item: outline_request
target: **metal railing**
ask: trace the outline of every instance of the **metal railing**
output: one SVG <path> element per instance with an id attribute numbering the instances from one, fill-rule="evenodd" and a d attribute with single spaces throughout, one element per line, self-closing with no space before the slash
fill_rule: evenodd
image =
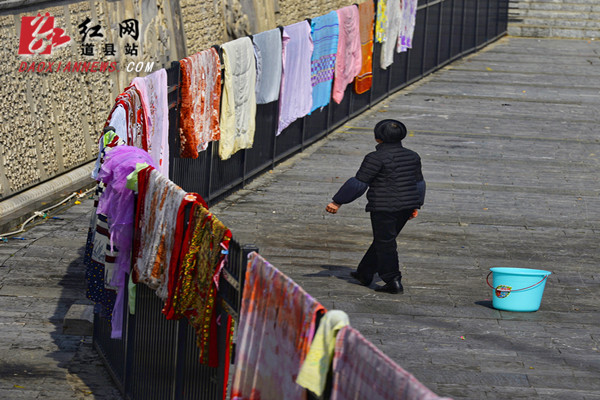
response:
<path id="1" fill-rule="evenodd" d="M 197 159 L 179 158 L 178 117 L 177 97 L 179 80 L 179 68 L 176 62 L 169 70 L 169 83 L 174 89 L 171 96 L 172 105 L 170 145 L 170 178 L 185 190 L 200 194 L 209 204 L 213 204 L 224 196 L 242 187 L 250 180 L 289 156 L 299 152 L 357 115 L 399 90 L 437 70 L 449 63 L 477 50 L 501 37 L 506 33 L 508 16 L 508 0 L 419 0 L 413 43 L 413 48 L 407 52 L 395 54 L 393 64 L 384 71 L 379 65 L 381 45 L 375 43 L 373 58 L 373 85 L 370 91 L 359 95 L 354 92 L 353 85 L 349 85 L 340 104 L 332 102 L 327 106 L 295 121 L 278 136 L 275 135 L 278 117 L 278 102 L 257 106 L 254 143 L 252 148 L 239 151 L 224 162 L 218 157 L 217 142 L 211 142 L 206 151 L 200 153 Z"/>
<path id="2" fill-rule="evenodd" d="M 293 123 L 276 137 L 278 110 L 277 102 L 257 106 L 256 129 L 253 148 L 239 151 L 226 161 L 219 160 L 215 141 L 196 159 L 179 158 L 179 63 L 175 61 L 168 70 L 169 108 L 170 179 L 187 191 L 199 193 L 208 203 L 212 204 L 266 170 L 328 134 L 351 118 L 371 107 L 395 92 L 422 78 L 449 63 L 477 50 L 506 34 L 508 15 L 508 0 L 419 0 L 413 46 L 408 52 L 395 54 L 393 64 L 384 71 L 379 66 L 381 45 L 374 45 L 372 90 L 359 95 L 349 86 L 340 105 L 333 103 Z M 123 340 L 110 340 L 110 325 L 96 314 L 94 326 L 94 343 L 117 384 L 127 399 L 222 399 L 228 379 L 225 366 L 229 361 L 226 356 L 226 328 L 221 326 L 219 334 L 219 368 L 213 368 L 199 364 L 194 330 L 184 320 L 174 321 L 166 320 L 162 314 L 163 303 L 149 288 L 139 284 L 136 299 L 136 314 L 126 317 Z M 229 256 L 229 262 L 222 275 L 219 295 L 223 298 L 216 312 L 238 316 L 246 257 L 254 248 L 250 246 L 242 247 L 232 239 Z"/>
<path id="3" fill-rule="evenodd" d="M 164 303 L 152 290 L 143 284 L 137 285 L 135 305 L 136 312 L 132 315 L 125 311 L 122 340 L 110 338 L 111 327 L 108 321 L 96 313 L 94 320 L 94 345 L 104 362 L 118 387 L 126 399 L 205 400 L 222 399 L 227 382 L 226 366 L 229 362 L 227 343 L 227 315 L 232 315 L 237 322 L 240 305 L 240 292 L 243 282 L 248 254 L 259 249 L 250 245 L 242 246 L 232 239 L 230 245 L 227 263 L 220 281 L 219 297 L 215 311 L 222 318 L 218 330 L 218 352 L 219 366 L 215 368 L 200 364 L 195 332 L 186 319 L 176 320 L 167 320 L 162 313 Z"/>

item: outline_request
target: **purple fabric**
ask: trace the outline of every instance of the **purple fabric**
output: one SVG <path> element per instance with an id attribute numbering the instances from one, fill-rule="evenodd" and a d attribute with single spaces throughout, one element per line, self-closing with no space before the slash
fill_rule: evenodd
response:
<path id="1" fill-rule="evenodd" d="M 123 145 L 107 151 L 106 156 L 98 175 L 98 180 L 104 183 L 105 188 L 98 202 L 97 214 L 103 214 L 108 217 L 111 248 L 115 247 L 119 250 L 116 262 L 117 266 L 111 279 L 111 285 L 118 287 L 117 298 L 113 313 L 111 338 L 121 338 L 123 317 L 123 303 L 127 285 L 126 276 L 130 271 L 131 265 L 131 251 L 135 213 L 134 202 L 134 192 L 126 187 L 127 177 L 135 168 L 137 163 L 146 163 L 156 168 L 155 163 L 147 152 L 136 147 Z"/>
<path id="2" fill-rule="evenodd" d="M 311 111 L 312 103 L 311 60 L 313 49 L 310 24 L 305 20 L 285 27 L 282 40 L 282 72 L 279 105 L 280 109 L 277 133 L 278 135 L 288 126 L 297 119 L 305 116 Z"/>

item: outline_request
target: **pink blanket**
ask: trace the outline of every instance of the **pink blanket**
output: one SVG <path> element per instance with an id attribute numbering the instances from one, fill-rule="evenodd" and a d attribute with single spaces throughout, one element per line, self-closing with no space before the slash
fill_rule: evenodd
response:
<path id="1" fill-rule="evenodd" d="M 339 30 L 338 49 L 336 58 L 335 77 L 333 86 L 332 97 L 335 102 L 340 104 L 344 96 L 344 92 L 348 84 L 350 84 L 359 73 L 362 67 L 362 54 L 360 36 L 360 20 L 358 8 L 353 5 L 337 10 L 339 22 Z"/>

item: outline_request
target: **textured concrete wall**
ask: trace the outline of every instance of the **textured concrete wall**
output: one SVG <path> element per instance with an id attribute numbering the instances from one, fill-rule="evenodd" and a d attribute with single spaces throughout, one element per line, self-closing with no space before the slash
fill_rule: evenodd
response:
<path id="1" fill-rule="evenodd" d="M 301 21 L 306 18 L 310 18 L 322 15 L 334 10 L 356 3 L 360 3 L 363 1 L 341 0 L 331 0 L 327 1 L 317 0 L 278 0 L 280 11 L 277 17 L 277 25 L 286 25 Z"/>
<path id="2" fill-rule="evenodd" d="M 187 56 L 208 48 L 213 45 L 223 43 L 225 36 L 224 8 L 222 0 L 180 0 L 180 6 L 187 47 Z"/>
<path id="3" fill-rule="evenodd" d="M 95 143 L 116 97 L 133 77 L 147 74 L 145 68 L 154 62 L 153 71 L 184 55 L 185 49 L 178 1 L 160 0 L 88 0 L 62 3 L 58 6 L 47 6 L 57 2 L 30 2 L 28 7 L 7 9 L 0 3 L 0 38 L 3 50 L 0 54 L 0 73 L 3 77 L 3 83 L 0 87 L 0 199 L 51 178 L 94 159 L 97 152 Z M 48 13 L 55 18 L 54 26 L 62 28 L 72 41 L 64 46 L 52 49 L 51 55 L 19 55 L 22 16 L 32 16 Z M 82 39 L 79 26 L 87 18 L 91 19 L 87 27 L 100 25 L 103 38 L 87 38 L 86 42 L 94 45 L 94 56 L 82 55 Z M 137 41 L 126 35 L 119 37 L 119 24 L 126 19 L 137 19 L 139 23 L 139 36 Z M 90 69 L 93 62 L 113 64 L 113 72 L 107 69 L 103 72 L 73 72 L 71 66 L 86 62 Z M 145 62 L 143 72 L 126 71 L 129 62 Z M 116 52 L 114 56 L 104 54 L 105 44 L 112 44 Z M 138 54 L 125 55 L 126 45 L 138 47 Z M 34 63 L 35 71 L 28 69 Z M 25 62 L 26 67 L 20 72 Z"/>
<path id="4" fill-rule="evenodd" d="M 0 54 L 0 72 L 4 78 L 0 89 L 0 200 L 63 173 L 94 159 L 97 152 L 95 142 L 117 95 L 127 86 L 133 77 L 146 74 L 143 72 L 128 72 L 124 69 L 131 62 L 155 63 L 153 71 L 167 65 L 172 61 L 240 36 L 272 29 L 278 25 L 286 25 L 317 16 L 350 4 L 351 0 L 167 0 L 94 0 L 55 2 L 36 0 L 0 0 L 0 38 L 3 50 Z M 73 39 L 65 46 L 53 49 L 51 55 L 22 56 L 18 54 L 22 16 L 34 16 L 38 13 L 50 13 L 55 19 L 55 26 L 63 29 Z M 96 56 L 82 56 L 82 39 L 78 27 L 87 17 L 91 20 L 89 26 L 100 25 L 104 38 L 90 40 L 95 46 Z M 118 63 L 118 71 L 90 72 L 65 71 L 65 65 L 93 61 Z M 136 43 L 126 36 L 119 38 L 119 23 L 132 17 L 140 22 L 140 37 Z M 105 56 L 101 50 L 105 44 L 113 44 L 117 52 L 116 56 Z M 140 47 L 137 56 L 124 54 L 126 44 L 136 44 Z M 33 62 L 38 69 L 42 61 L 45 65 L 41 72 L 27 70 Z M 45 72 L 49 63 L 53 63 L 52 72 Z M 27 66 L 23 72 L 18 71 L 24 61 Z"/>
<path id="5" fill-rule="evenodd" d="M 221 44 L 231 39 L 272 29 L 279 25 L 287 25 L 324 14 L 356 2 L 351 0 L 333 0 L 329 1 L 317 0 L 180 0 L 183 24 L 185 33 L 188 54 L 202 51 L 215 44 Z"/>

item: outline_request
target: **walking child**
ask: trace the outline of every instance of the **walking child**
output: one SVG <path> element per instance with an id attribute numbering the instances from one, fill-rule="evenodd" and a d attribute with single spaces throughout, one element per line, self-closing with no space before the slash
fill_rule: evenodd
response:
<path id="1" fill-rule="evenodd" d="M 402 142 L 407 133 L 405 125 L 397 120 L 387 119 L 377 123 L 374 129 L 375 140 L 377 141 L 376 150 L 366 155 L 356 175 L 345 182 L 326 207 L 327 212 L 335 214 L 342 205 L 354 201 L 367 191 L 367 203 L 366 210 L 370 214 L 373 236 L 372 243 L 360 262 L 356 271 L 351 272 L 351 276 L 367 287 L 371 284 L 376 272 L 385 283 L 384 287 L 379 285 L 375 290 L 394 294 L 403 292 L 398 258 L 396 238 L 408 220 L 417 216 L 417 210 L 424 204 L 425 190 L 425 182 L 422 174 L 420 156 L 415 152 L 402 146 Z"/>

